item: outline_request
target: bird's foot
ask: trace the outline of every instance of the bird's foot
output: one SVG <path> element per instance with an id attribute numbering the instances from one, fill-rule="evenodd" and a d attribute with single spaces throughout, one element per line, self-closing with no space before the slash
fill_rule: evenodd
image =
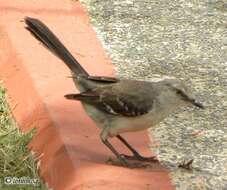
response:
<path id="1" fill-rule="evenodd" d="M 119 158 L 116 160 L 110 158 L 108 161 L 108 163 L 114 165 L 121 166 L 133 169 L 138 168 L 147 168 L 152 166 L 146 163 L 136 162 L 131 160 L 131 161 L 126 160 L 122 155 L 121 158 Z"/>
<path id="2" fill-rule="evenodd" d="M 131 162 L 125 161 L 127 162 L 121 162 L 121 165 L 125 167 L 133 169 L 138 168 L 146 168 L 150 166 L 151 165 L 139 162 Z"/>
<path id="3" fill-rule="evenodd" d="M 191 160 L 187 162 L 185 161 L 177 167 L 182 168 L 183 168 L 187 170 L 192 170 L 192 166 L 193 160 L 192 158 Z"/>
<path id="4" fill-rule="evenodd" d="M 128 163 L 127 167 L 132 169 L 139 168 L 146 168 L 151 167 L 151 165 L 139 162 L 134 162 L 132 163 Z"/>
<path id="5" fill-rule="evenodd" d="M 135 154 L 131 156 L 129 155 L 121 154 L 121 158 L 122 157 L 127 160 L 135 160 L 147 162 L 158 162 L 157 158 L 155 157 L 157 156 L 148 157 L 144 157 L 139 154 Z"/>

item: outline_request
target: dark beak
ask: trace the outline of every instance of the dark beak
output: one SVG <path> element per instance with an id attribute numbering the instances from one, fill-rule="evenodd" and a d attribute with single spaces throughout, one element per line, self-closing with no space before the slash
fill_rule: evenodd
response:
<path id="1" fill-rule="evenodd" d="M 204 105 L 200 102 L 195 99 L 194 99 L 190 101 L 192 102 L 191 103 L 195 106 L 202 109 L 205 109 Z"/>

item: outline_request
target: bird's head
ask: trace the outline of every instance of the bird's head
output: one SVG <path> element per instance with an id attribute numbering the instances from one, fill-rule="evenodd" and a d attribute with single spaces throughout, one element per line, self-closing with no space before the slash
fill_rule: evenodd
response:
<path id="1" fill-rule="evenodd" d="M 182 81 L 175 79 L 167 79 L 163 81 L 165 86 L 166 86 L 171 93 L 181 101 L 187 104 L 190 104 L 202 109 L 204 109 L 204 108 L 203 104 L 199 102 L 196 98 L 191 92 L 191 91 Z"/>

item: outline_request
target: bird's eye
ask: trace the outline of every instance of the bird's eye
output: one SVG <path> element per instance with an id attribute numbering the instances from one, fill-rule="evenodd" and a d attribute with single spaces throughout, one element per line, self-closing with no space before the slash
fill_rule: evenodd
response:
<path id="1" fill-rule="evenodd" d="M 183 91 L 179 89 L 176 89 L 176 94 L 180 95 L 183 99 L 189 99 L 188 95 Z"/>
<path id="2" fill-rule="evenodd" d="M 179 94 L 183 94 L 183 93 L 180 89 L 176 89 L 176 93 Z"/>

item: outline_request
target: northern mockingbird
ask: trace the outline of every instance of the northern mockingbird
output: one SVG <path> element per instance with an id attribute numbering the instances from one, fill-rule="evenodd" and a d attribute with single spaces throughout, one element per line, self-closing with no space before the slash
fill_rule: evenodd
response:
<path id="1" fill-rule="evenodd" d="M 80 101 L 87 113 L 100 129 L 102 130 L 100 136 L 101 140 L 115 155 L 123 165 L 130 166 L 128 160 L 133 159 L 143 161 L 154 160 L 154 157 L 150 158 L 141 156 L 120 134 L 126 132 L 138 131 L 147 129 L 157 124 L 170 114 L 180 107 L 193 105 L 200 108 L 204 108 L 202 104 L 198 102 L 190 91 L 180 80 L 174 79 L 167 79 L 157 82 L 152 82 L 124 79 L 120 79 L 112 77 L 100 76 L 91 76 L 79 63 L 47 26 L 39 20 L 34 18 L 26 17 L 25 21 L 27 25 L 26 28 L 47 48 L 64 62 L 68 66 L 72 73 L 72 77 L 76 86 L 81 92 L 77 94 L 68 94 L 64 96 L 68 99 Z M 116 137 L 129 148 L 133 155 L 134 156 L 129 156 L 121 154 L 114 148 L 108 140 L 109 137 Z"/>

